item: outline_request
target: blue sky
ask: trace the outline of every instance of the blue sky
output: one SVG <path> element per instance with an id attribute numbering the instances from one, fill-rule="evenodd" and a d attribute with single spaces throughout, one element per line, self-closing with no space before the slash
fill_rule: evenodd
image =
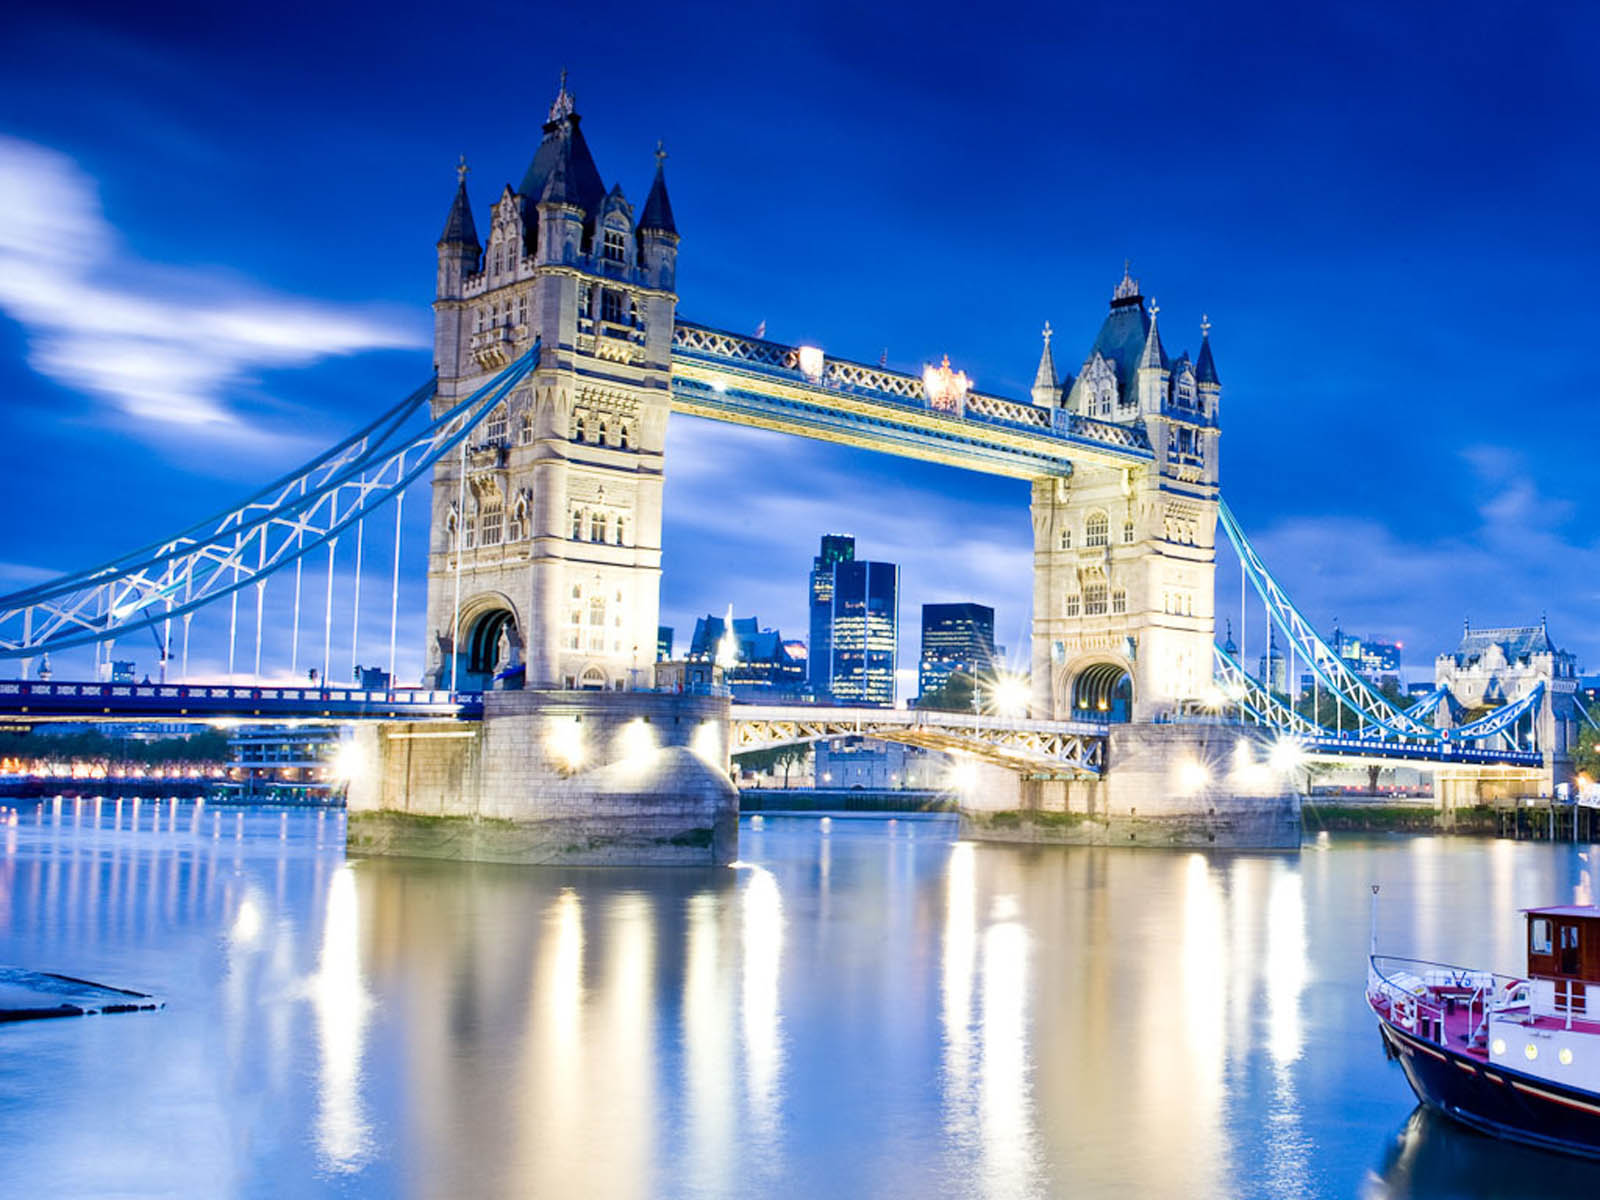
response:
<path id="1" fill-rule="evenodd" d="M 987 391 L 1024 394 L 1048 318 L 1063 369 L 1078 369 L 1126 257 L 1160 307 L 1168 351 L 1197 347 L 1200 313 L 1209 313 L 1224 392 L 1223 490 L 1284 583 L 1318 624 L 1400 637 L 1414 666 L 1453 644 L 1461 625 L 1528 623 L 1548 610 L 1553 635 L 1592 665 L 1600 660 L 1593 458 L 1600 443 L 1589 329 L 1596 262 L 1593 18 L 1576 7 L 1342 5 L 1305 12 L 1255 5 L 920 7 L 481 6 L 450 10 L 334 4 L 64 8 L 12 18 L 8 69 L 0 79 L 0 371 L 10 431 L 0 587 L 89 564 L 219 508 L 385 407 L 426 375 L 434 245 L 464 152 L 480 222 L 501 182 L 521 178 L 561 67 L 567 67 L 602 174 L 642 202 L 660 137 L 681 234 L 680 313 L 697 321 L 819 344 L 835 354 L 913 369 L 946 353 Z M 663 616 L 686 638 L 695 616 L 728 605 L 802 636 L 808 559 L 823 531 L 855 532 L 863 555 L 900 561 L 908 653 L 920 602 L 972 598 L 997 607 L 999 641 L 1023 652 L 1030 590 L 1026 487 L 1017 483 L 674 417 L 670 438 Z M 420 658 L 421 583 L 404 596 L 402 645 Z M 387 610 L 368 594 L 363 637 L 387 639 Z M 1219 613 L 1237 609 L 1237 579 L 1222 567 Z"/>

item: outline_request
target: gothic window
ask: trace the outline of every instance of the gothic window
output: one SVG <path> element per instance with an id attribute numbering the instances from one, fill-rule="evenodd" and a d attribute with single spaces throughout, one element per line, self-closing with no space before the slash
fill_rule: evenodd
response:
<path id="1" fill-rule="evenodd" d="M 1073 535 L 1071 529 L 1063 529 L 1060 534 L 1060 549 L 1067 550 L 1072 548 Z"/>
<path id="2" fill-rule="evenodd" d="M 1074 592 L 1066 594 L 1064 608 L 1064 615 L 1068 617 L 1075 617 L 1079 616 L 1080 610 L 1080 598 L 1079 594 Z"/>
<path id="3" fill-rule="evenodd" d="M 1127 601 L 1126 592 L 1121 589 L 1116 589 L 1111 594 L 1111 611 L 1115 614 L 1124 614 L 1127 610 Z"/>
<path id="4" fill-rule="evenodd" d="M 596 628 L 605 626 L 606 606 L 606 599 L 599 594 L 590 598 L 588 605 L 589 625 Z"/>
<path id="5" fill-rule="evenodd" d="M 586 440 L 586 423 L 583 414 L 577 414 L 574 419 L 572 440 L 582 442 Z"/>
<path id="6" fill-rule="evenodd" d="M 503 268 L 502 250 L 497 247 L 495 253 L 493 271 L 497 274 L 501 272 Z"/>
<path id="7" fill-rule="evenodd" d="M 490 413 L 485 425 L 485 432 L 486 440 L 489 444 L 498 445 L 503 444 L 506 438 L 507 430 L 507 416 L 506 407 L 504 403 L 496 406 Z"/>
<path id="8" fill-rule="evenodd" d="M 625 259 L 626 248 L 625 243 L 626 239 L 624 234 L 620 231 L 612 229 L 606 229 L 604 233 L 603 252 L 606 261 L 616 263 L 623 263 Z"/>
<path id="9" fill-rule="evenodd" d="M 615 530 L 615 544 L 620 546 L 624 544 L 624 534 L 625 518 L 618 516 L 616 521 Z"/>
<path id="10" fill-rule="evenodd" d="M 606 421 L 600 420 L 598 427 L 598 433 L 597 438 L 598 444 L 604 446 L 608 444 L 608 426 Z"/>
<path id="11" fill-rule="evenodd" d="M 532 443 L 534 426 L 533 416 L 531 412 L 524 412 L 519 422 L 518 437 L 519 444 L 527 445 Z"/>
<path id="12" fill-rule="evenodd" d="M 1090 583 L 1084 587 L 1084 609 L 1085 615 L 1104 615 L 1107 608 L 1107 589 L 1105 583 Z"/>
<path id="13" fill-rule="evenodd" d="M 1135 525 L 1131 520 L 1124 522 L 1122 533 L 1122 540 L 1124 544 L 1130 544 L 1134 542 L 1135 538 Z"/>
<path id="14" fill-rule="evenodd" d="M 571 591 L 571 598 L 574 600 L 579 600 L 582 596 L 582 589 L 581 585 L 574 585 Z"/>
<path id="15" fill-rule="evenodd" d="M 1089 515 L 1085 524 L 1085 547 L 1106 547 L 1109 543 L 1109 525 L 1107 515 L 1102 512 L 1094 512 Z"/>
<path id="16" fill-rule="evenodd" d="M 473 311 L 476 332 L 482 332 L 484 328 L 484 315 L 482 307 L 476 307 Z"/>
<path id="17" fill-rule="evenodd" d="M 619 442 L 620 448 L 626 450 L 630 448 L 630 433 L 628 424 L 623 422 L 620 427 Z"/>
<path id="18" fill-rule="evenodd" d="M 503 508 L 497 501 L 484 508 L 481 515 L 481 541 L 484 546 L 497 545 L 501 543 L 503 520 Z"/>
<path id="19" fill-rule="evenodd" d="M 507 528 L 506 541 L 513 542 L 521 540 L 526 535 L 528 516 L 528 502 L 526 494 L 518 497 L 512 511 L 511 517 Z"/>
<path id="20" fill-rule="evenodd" d="M 527 323 L 527 299 L 524 295 L 517 300 L 517 324 L 525 326 Z"/>
<path id="21" fill-rule="evenodd" d="M 619 324 L 623 321 L 623 293 L 610 288 L 602 290 L 601 317 L 603 321 Z"/>
<path id="22" fill-rule="evenodd" d="M 591 514 L 590 533 L 590 542 L 603 543 L 605 540 L 606 516 L 598 511 Z"/>
<path id="23" fill-rule="evenodd" d="M 465 548 L 473 548 L 476 543 L 476 519 L 472 516 L 468 516 L 464 521 L 462 543 Z"/>
<path id="24" fill-rule="evenodd" d="M 629 317 L 630 323 L 635 327 L 640 327 L 640 323 L 639 310 L 637 300 L 630 299 L 629 308 Z"/>
<path id="25" fill-rule="evenodd" d="M 572 529 L 571 536 L 573 540 L 581 540 L 583 531 L 584 517 L 583 510 L 575 507 L 572 511 Z M 574 587 L 574 598 L 578 597 L 579 589 Z"/>

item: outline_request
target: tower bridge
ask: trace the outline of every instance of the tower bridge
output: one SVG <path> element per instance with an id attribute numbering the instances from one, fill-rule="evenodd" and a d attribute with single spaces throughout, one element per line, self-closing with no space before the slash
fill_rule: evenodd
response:
<path id="1" fill-rule="evenodd" d="M 1126 268 L 1077 371 L 1059 372 L 1049 325 L 1030 394 L 1019 399 L 983 392 L 946 358 L 915 375 L 694 323 L 677 315 L 678 234 L 661 153 L 642 208 L 602 181 L 564 82 L 520 185 L 502 187 L 480 239 L 463 166 L 436 250 L 433 379 L 359 432 L 222 515 L 100 565 L 0 598 L 0 657 L 20 660 L 22 680 L 0 690 L 0 713 L 20 717 L 169 715 L 174 704 L 194 715 L 361 719 L 371 778 L 352 788 L 352 807 L 372 812 L 373 850 L 405 845 L 404 814 L 495 816 L 548 829 L 526 844 L 603 847 L 563 861 L 613 861 L 617 844 L 642 861 L 728 859 L 729 751 L 853 731 L 971 755 L 1018 781 L 980 799 L 992 807 L 1059 807 L 1103 818 L 1164 813 L 1181 837 L 1263 845 L 1288 836 L 1281 814 L 1297 814 L 1296 783 L 1275 746 L 1338 759 L 1426 764 L 1465 780 L 1514 772 L 1546 792 L 1569 771 L 1578 715 L 1567 680 L 1523 672 L 1479 689 L 1498 709 L 1458 723 L 1448 705 L 1399 710 L 1345 665 L 1292 604 L 1220 498 L 1221 383 L 1204 319 L 1197 354 L 1168 352 L 1153 304 Z M 730 708 L 726 697 L 676 696 L 655 689 L 666 427 L 671 412 L 738 423 L 1029 481 L 1033 548 L 1031 714 L 1010 720 L 855 710 Z M 368 520 L 394 503 L 388 686 L 377 693 L 328 692 L 335 553 L 354 542 L 357 596 Z M 1359 725 L 1353 733 L 1295 712 L 1215 645 L 1214 599 L 1219 524 L 1270 624 Z M 145 629 L 186 677 L 193 614 L 227 609 L 229 687 L 31 683 L 28 672 L 50 652 L 91 645 L 108 658 L 115 642 Z M 290 677 L 299 674 L 302 574 L 327 555 L 320 688 L 268 687 L 261 657 L 267 583 L 293 580 Z M 424 690 L 394 688 L 403 499 L 429 478 Z M 254 609 L 249 687 L 239 687 L 238 636 Z"/>

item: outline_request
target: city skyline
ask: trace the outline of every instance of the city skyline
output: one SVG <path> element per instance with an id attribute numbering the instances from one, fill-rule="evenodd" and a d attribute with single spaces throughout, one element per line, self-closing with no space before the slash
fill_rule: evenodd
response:
<path id="1" fill-rule="evenodd" d="M 1385 630 L 1426 664 L 1453 644 L 1459 624 L 1522 625 L 1548 607 L 1552 636 L 1592 667 L 1600 653 L 1592 621 L 1593 508 L 1582 487 L 1596 430 L 1584 394 L 1581 279 L 1596 247 L 1577 197 L 1590 170 L 1561 123 L 1586 109 L 1592 86 L 1573 57 L 1584 39 L 1529 19 L 1495 47 L 1529 65 L 1533 96 L 1484 63 L 1480 40 L 1386 14 L 1382 53 L 1409 64 L 1381 99 L 1351 89 L 1334 53 L 1286 70 L 1231 34 L 1254 9 L 1207 13 L 1139 92 L 1111 108 L 1047 94 L 1036 71 L 949 81 L 936 96 L 914 66 L 937 47 L 936 33 L 913 26 L 875 29 L 908 51 L 904 66 L 871 70 L 815 18 L 747 64 L 720 39 L 671 41 L 681 67 L 737 61 L 736 78 L 660 99 L 660 56 L 626 45 L 605 63 L 575 35 L 526 69 L 524 104 L 490 104 L 488 79 L 436 106 L 395 89 L 413 54 L 401 28 L 368 31 L 391 55 L 382 80 L 344 59 L 330 72 L 310 48 L 241 14 L 208 18 L 209 41 L 177 9 L 132 23 L 32 14 L 16 31 L 21 54 L 0 156 L 6 207 L 0 360 L 22 452 L 96 479 L 158 469 L 165 485 L 129 497 L 117 522 L 100 521 L 104 501 L 55 472 L 15 472 L 4 485 L 13 508 L 44 506 L 54 519 L 14 530 L 0 586 L 16 588 L 188 523 L 364 420 L 423 374 L 431 249 L 463 151 L 480 222 L 503 181 L 518 179 L 537 141 L 538 119 L 565 61 L 601 163 L 641 204 L 661 136 L 684 242 L 681 312 L 850 357 L 915 370 L 946 352 L 983 387 L 1025 397 L 1048 318 L 1061 370 L 1075 372 L 1125 256 L 1160 303 L 1173 352 L 1197 347 L 1200 314 L 1209 313 L 1226 396 L 1227 496 L 1313 620 Z M 1029 543 L 1023 488 L 1003 480 L 676 417 L 669 433 L 662 623 L 680 627 L 727 595 L 786 629 L 804 626 L 783 561 L 805 562 L 816 529 L 846 525 L 903 568 L 906 592 L 929 602 L 981 596 L 1022 622 L 999 640 L 1025 645 Z M 774 125 L 792 142 L 868 158 L 888 145 L 916 180 L 951 161 L 943 189 L 867 180 L 842 233 L 827 172 L 795 171 L 790 153 L 724 155 L 728 145 L 761 146 Z M 1094 80 L 1097 45 L 1124 44 L 1131 15 L 1097 14 L 1068 32 L 1019 11 L 1034 35 L 1022 56 L 1069 56 Z M 989 233 L 957 244 L 941 234 L 977 207 L 1021 210 L 1042 193 L 1066 241 Z M 1149 148 L 1149 125 L 1202 83 L 1205 114 L 1185 131 L 1196 152 L 1178 168 Z M 1066 150 L 1063 161 L 1143 182 L 1110 202 L 1068 186 L 1068 169 L 1027 152 L 1047 132 Z M 1297 14 L 1303 36 L 1370 52 L 1371 15 Z M 1001 179 L 969 178 L 951 155 L 976 136 L 1027 169 Z M 301 62 L 311 82 L 286 103 L 279 63 Z M 343 117 L 325 130 L 313 118 L 335 78 Z M 1329 438 L 1324 431 L 1382 412 L 1375 435 Z M 1225 553 L 1219 556 L 1218 617 L 1237 608 Z M 405 629 L 421 629 L 420 588 L 402 596 Z M 1265 81 L 1284 101 L 1264 115 L 1249 100 Z M 923 285 L 931 277 L 961 280 L 958 303 Z M 709 586 L 695 581 L 711 552 L 725 565 Z M 415 635 L 401 644 L 412 675 L 422 664 Z M 1485 147 L 1504 165 L 1491 175 L 1475 169 Z M 1537 396 L 1540 420 L 1519 420 L 1522 399 Z M 997 44 L 1020 29 L 1005 22 L 981 36 Z M 821 73 L 827 92 L 784 86 Z M 914 114 L 888 124 L 861 118 L 868 111 Z"/>

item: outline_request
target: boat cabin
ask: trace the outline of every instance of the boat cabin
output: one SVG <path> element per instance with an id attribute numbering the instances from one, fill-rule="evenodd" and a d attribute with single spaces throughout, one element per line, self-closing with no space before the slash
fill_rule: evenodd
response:
<path id="1" fill-rule="evenodd" d="M 1528 978 L 1554 981 L 1557 1006 L 1582 1008 L 1586 984 L 1600 985 L 1600 907 L 1570 905 L 1526 909 Z"/>

